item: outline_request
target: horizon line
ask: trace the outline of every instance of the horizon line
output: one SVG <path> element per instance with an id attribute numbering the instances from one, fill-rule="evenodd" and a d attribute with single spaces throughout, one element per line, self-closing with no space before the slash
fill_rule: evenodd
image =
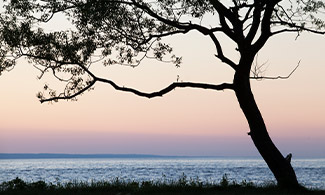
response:
<path id="1" fill-rule="evenodd" d="M 257 155 L 248 155 L 244 156 L 228 155 L 229 156 L 223 155 L 170 155 L 148 154 L 124 154 L 118 153 L 120 154 L 108 153 L 90 153 L 86 154 L 74 153 L 0 153 L 0 159 L 53 159 L 57 158 L 66 159 L 70 158 L 74 159 L 89 158 L 258 158 L 262 159 L 262 157 Z M 321 158 L 325 158 L 324 156 L 295 156 L 296 159 L 304 158 L 315 159 Z"/>
<path id="2" fill-rule="evenodd" d="M 124 154 L 104 153 L 90 154 L 70 153 L 0 153 L 0 159 L 34 159 L 41 158 L 39 159 L 54 158 L 245 158 L 253 157 L 255 158 L 260 156 L 229 156 L 219 155 L 221 156 L 213 155 L 170 155 L 148 154 Z"/>

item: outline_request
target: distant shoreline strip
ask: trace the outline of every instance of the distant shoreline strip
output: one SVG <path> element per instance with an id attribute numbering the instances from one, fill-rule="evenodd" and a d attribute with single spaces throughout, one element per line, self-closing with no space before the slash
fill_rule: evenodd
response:
<path id="1" fill-rule="evenodd" d="M 162 155 L 142 154 L 67 154 L 45 153 L 0 153 L 0 159 L 72 159 L 93 158 L 125 158 L 123 159 L 131 158 L 135 158 L 133 159 L 140 158 L 231 158 L 229 159 L 234 158 L 234 159 L 239 158 L 260 158 L 258 157 L 241 157 L 219 156 L 166 156 Z"/>
<path id="2" fill-rule="evenodd" d="M 150 155 L 136 154 L 61 154 L 41 153 L 37 154 L 25 153 L 16 153 L 12 154 L 0 153 L 0 159 L 46 159 L 65 158 L 158 158 L 162 157 L 164 158 L 169 156 Z"/>

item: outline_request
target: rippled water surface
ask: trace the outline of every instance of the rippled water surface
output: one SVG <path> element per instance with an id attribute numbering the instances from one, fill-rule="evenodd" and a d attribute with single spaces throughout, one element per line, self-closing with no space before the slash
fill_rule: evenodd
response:
<path id="1" fill-rule="evenodd" d="M 7 181 L 18 177 L 26 181 L 35 181 L 42 180 L 54 183 L 61 182 L 66 182 L 75 180 L 80 181 L 91 181 L 110 180 L 116 178 L 127 180 L 146 181 L 151 180 L 155 181 L 167 179 L 177 180 L 184 174 L 189 178 L 198 179 L 203 182 L 207 181 L 211 183 L 220 181 L 223 175 L 227 174 L 229 180 L 235 180 L 239 182 L 243 180 L 250 181 L 259 184 L 274 182 L 274 178 L 263 160 L 251 158 L 247 159 L 229 158 L 156 158 L 150 159 L 146 158 L 122 159 L 112 159 L 108 158 L 106 159 L 24 159 L 0 160 L 0 182 Z M 325 189 L 325 159 L 296 159 L 291 162 L 296 172 L 299 182 L 307 187 L 311 187 Z"/>

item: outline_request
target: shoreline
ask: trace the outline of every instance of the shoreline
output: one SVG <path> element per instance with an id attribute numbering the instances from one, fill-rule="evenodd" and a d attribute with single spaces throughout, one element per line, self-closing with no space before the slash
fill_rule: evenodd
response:
<path id="1" fill-rule="evenodd" d="M 115 180 L 95 182 L 82 182 L 72 181 L 67 183 L 49 184 L 43 181 L 31 182 L 26 182 L 18 178 L 9 181 L 0 183 L 0 194 L 15 194 L 19 195 L 36 194 L 85 194 L 83 195 L 92 194 L 137 194 L 191 194 L 195 195 L 198 194 L 202 195 L 221 194 L 296 194 L 313 194 L 318 195 L 325 194 L 325 189 L 311 189 L 303 187 L 291 188 L 290 189 L 280 188 L 273 184 L 261 186 L 253 184 L 255 183 L 243 181 L 239 183 L 230 181 L 224 176 L 219 183 L 204 183 L 198 180 L 188 179 L 184 177 L 177 180 L 156 182 L 150 181 L 139 182 L 133 181 L 126 182 L 117 178 Z"/>

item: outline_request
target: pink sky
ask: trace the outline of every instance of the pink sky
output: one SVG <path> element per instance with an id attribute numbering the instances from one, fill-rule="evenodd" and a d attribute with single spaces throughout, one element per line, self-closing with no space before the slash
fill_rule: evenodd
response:
<path id="1" fill-rule="evenodd" d="M 77 102 L 62 102 L 51 104 L 40 104 L 35 96 L 45 83 L 52 83 L 53 79 L 46 77 L 41 80 L 36 80 L 37 70 L 22 59 L 13 71 L 3 74 L 0 78 L 1 99 L 0 97 L 0 153 L 127 153 L 177 155 L 206 155 L 249 156 L 258 154 L 247 134 L 248 126 L 232 91 L 217 92 L 194 89 L 177 89 L 161 98 L 147 99 L 123 92 L 114 91 L 109 85 L 97 84 L 96 89 L 81 96 Z M 287 80 L 252 81 L 254 93 L 269 130 L 271 136 L 284 154 L 292 152 L 294 156 L 310 156 L 325 157 L 325 76 L 324 56 L 325 46 L 324 37 L 305 33 L 295 42 L 295 35 L 281 35 L 272 39 L 259 54 L 259 63 L 267 62 L 266 76 L 288 75 L 301 59 L 301 65 L 291 78 Z M 115 66 L 106 68 L 99 66 L 93 70 L 114 80 L 121 85 L 138 88 L 144 91 L 158 90 L 174 82 L 179 74 L 181 80 L 214 83 L 231 81 L 233 72 L 214 57 L 215 50 L 209 41 L 195 33 L 168 39 L 175 47 L 175 51 L 184 58 L 181 68 L 176 68 L 171 65 L 148 61 L 135 69 Z M 226 52 L 234 58 L 238 58 L 231 45 L 226 44 Z"/>

